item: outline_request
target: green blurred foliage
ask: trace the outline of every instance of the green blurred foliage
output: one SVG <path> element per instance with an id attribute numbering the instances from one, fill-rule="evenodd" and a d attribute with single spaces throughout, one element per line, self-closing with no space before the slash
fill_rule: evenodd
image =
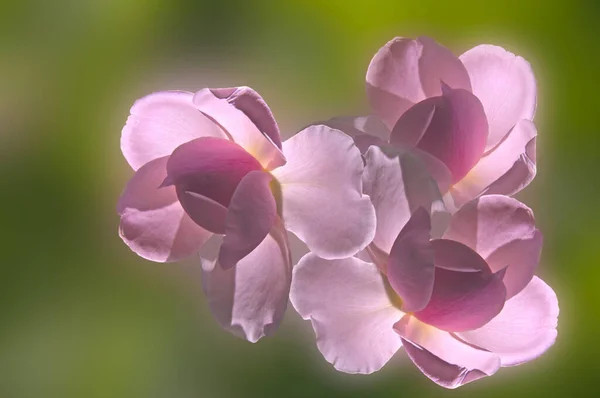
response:
<path id="1" fill-rule="evenodd" d="M 0 238 L 3 254 L 0 284 L 0 396 L 10 398 L 111 398 L 272 397 L 530 396 L 595 396 L 599 353 L 600 263 L 598 253 L 600 214 L 597 210 L 600 133 L 598 125 L 600 6 L 596 0 L 564 1 L 508 0 L 500 2 L 467 1 L 337 0 L 240 1 L 106 0 L 12 1 L 0 3 L 0 155 Z M 533 208 L 546 239 L 540 275 L 557 290 L 561 306 L 558 342 L 543 358 L 451 392 L 429 383 L 400 353 L 381 371 L 368 377 L 337 374 L 318 354 L 309 325 L 298 318 L 291 308 L 277 336 L 252 345 L 221 331 L 209 315 L 192 260 L 180 265 L 150 264 L 130 252 L 117 236 L 116 199 L 132 173 L 119 152 L 120 131 L 133 100 L 153 90 L 249 85 L 264 94 L 287 136 L 311 122 L 342 113 L 365 113 L 364 74 L 370 58 L 392 36 L 430 35 L 459 53 L 479 43 L 499 44 L 529 59 L 538 78 L 538 178 L 520 197 Z"/>

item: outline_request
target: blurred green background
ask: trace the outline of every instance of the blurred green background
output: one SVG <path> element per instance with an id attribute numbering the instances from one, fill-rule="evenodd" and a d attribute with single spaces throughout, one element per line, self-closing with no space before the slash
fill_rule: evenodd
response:
<path id="1" fill-rule="evenodd" d="M 359 1 L 347 0 L 227 1 L 120 0 L 44 1 L 1 1 L 0 7 L 0 224 L 2 251 L 0 286 L 0 398 L 45 398 L 340 397 L 504 397 L 597 396 L 600 323 L 599 198 L 600 191 L 598 111 L 600 86 L 600 1 L 577 1 Z M 120 154 L 119 134 L 133 100 L 154 90 L 249 85 L 259 91 L 271 106 L 286 137 L 311 122 L 342 113 L 365 113 L 364 76 L 370 57 L 392 36 L 429 35 L 459 53 L 479 43 L 499 44 L 529 59 L 538 78 L 538 177 L 520 198 L 533 208 L 546 239 L 540 275 L 557 290 L 561 307 L 558 342 L 543 358 L 528 364 L 502 370 L 495 376 L 450 392 L 434 385 L 398 354 L 382 371 L 366 377 L 336 373 L 318 354 L 309 322 L 301 322 L 291 307 L 277 336 L 252 345 L 221 331 L 211 318 L 194 271 L 195 261 L 175 265 L 153 264 L 138 258 L 118 239 L 115 202 L 132 172 Z"/>

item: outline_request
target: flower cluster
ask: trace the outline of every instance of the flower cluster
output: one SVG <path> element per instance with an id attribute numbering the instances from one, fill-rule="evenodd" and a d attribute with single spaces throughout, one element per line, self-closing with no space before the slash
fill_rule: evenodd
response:
<path id="1" fill-rule="evenodd" d="M 154 93 L 136 101 L 122 133 L 121 149 L 135 172 L 119 200 L 120 236 L 133 251 L 150 261 L 172 262 L 200 253 L 203 289 L 214 317 L 222 327 L 252 342 L 275 331 L 290 299 L 298 314 L 312 322 L 320 352 L 336 369 L 349 373 L 369 373 L 379 370 L 401 348 L 424 374 L 441 386 L 453 388 L 495 373 L 500 367 L 518 365 L 540 356 L 555 342 L 559 303 L 552 289 L 534 274 L 540 260 L 542 237 L 529 207 L 510 197 L 529 184 L 536 174 L 535 154 L 536 130 L 533 120 L 536 106 L 536 83 L 528 62 L 500 47 L 479 45 L 458 57 L 431 39 L 424 37 L 413 40 L 395 37 L 377 52 L 369 66 L 366 79 L 371 115 L 362 117 L 340 117 L 307 127 L 283 143 L 274 116 L 261 96 L 249 87 L 204 89 L 195 93 L 172 91 Z M 287 230 L 304 242 L 310 252 L 293 265 Z"/>

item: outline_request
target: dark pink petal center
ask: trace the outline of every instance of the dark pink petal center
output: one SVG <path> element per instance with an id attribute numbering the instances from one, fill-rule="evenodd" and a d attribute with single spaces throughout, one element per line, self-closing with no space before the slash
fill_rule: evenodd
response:
<path id="1" fill-rule="evenodd" d="M 228 140 L 209 137 L 203 137 L 188 142 L 175 149 L 167 164 L 168 183 L 176 185 L 179 191 L 188 191 L 205 196 L 227 208 L 238 185 L 245 175 L 254 170 L 262 170 L 260 163 L 240 146 L 233 142 Z"/>
<path id="2" fill-rule="evenodd" d="M 425 307 L 430 299 L 434 282 L 434 252 L 430 240 L 430 232 L 431 228 L 430 217 L 426 210 L 420 206 L 411 217 L 399 234 L 391 249 L 387 265 L 387 274 L 390 284 L 394 290 L 402 298 L 402 310 L 409 312 L 421 310 Z"/>
<path id="3" fill-rule="evenodd" d="M 390 139 L 391 144 L 402 146 L 413 146 L 434 156 L 443 162 L 451 172 L 453 184 L 459 181 L 477 164 L 484 152 L 488 133 L 488 125 L 482 104 L 474 95 L 465 90 L 445 87 L 443 95 L 439 97 L 432 97 L 418 103 L 405 112 L 394 127 Z"/>
<path id="4" fill-rule="evenodd" d="M 484 325 L 496 316 L 502 310 L 506 297 L 506 290 L 502 280 L 505 269 L 493 274 L 483 259 L 476 253 L 460 243 L 436 245 L 433 240 L 436 263 L 433 291 L 430 301 L 424 309 L 413 314 L 421 321 L 446 331 L 456 332 L 476 329 Z"/>
<path id="5" fill-rule="evenodd" d="M 251 171 L 262 170 L 260 163 L 240 146 L 233 142 L 228 140 L 209 137 L 203 137 L 188 142 L 175 149 L 167 164 L 167 170 L 168 176 L 163 185 L 175 185 L 180 202 L 190 217 L 201 226 L 215 233 L 224 233 L 224 226 L 226 211 L 230 204 L 233 195 L 241 180 Z"/>

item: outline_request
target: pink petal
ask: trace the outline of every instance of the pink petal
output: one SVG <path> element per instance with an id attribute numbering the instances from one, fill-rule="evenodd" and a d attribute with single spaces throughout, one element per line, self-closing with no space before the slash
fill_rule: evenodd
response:
<path id="1" fill-rule="evenodd" d="M 434 156 L 443 162 L 450 169 L 453 183 L 459 181 L 477 164 L 484 152 L 488 127 L 483 107 L 477 98 L 466 90 L 445 88 L 443 96 L 430 98 L 417 104 L 405 112 L 394 127 L 390 139 L 391 144 L 414 146 Z"/>
<path id="2" fill-rule="evenodd" d="M 478 349 L 460 341 L 448 333 L 422 323 L 414 317 L 407 315 L 393 327 L 402 338 L 405 350 L 409 357 L 422 372 L 434 382 L 445 388 L 456 388 L 485 376 L 493 375 L 500 368 L 500 358 L 493 353 Z"/>
<path id="3" fill-rule="evenodd" d="M 272 228 L 277 216 L 277 205 L 269 187 L 273 177 L 265 171 L 252 171 L 242 179 L 233 195 L 227 214 L 225 226 L 225 237 L 219 253 L 219 262 L 222 267 L 227 268 L 235 266 L 238 261 L 245 257 L 261 243 Z"/>
<path id="4" fill-rule="evenodd" d="M 486 261 L 482 258 L 469 247 L 459 242 L 446 239 L 436 239 L 431 242 L 432 246 L 435 251 L 435 266 L 449 271 L 468 272 L 482 272 L 484 276 L 489 276 L 493 273 Z"/>
<path id="5" fill-rule="evenodd" d="M 374 264 L 364 262 L 354 257 L 338 260 L 325 260 L 310 252 L 298 264 L 294 269 L 290 299 L 294 307 L 304 319 L 310 319 L 316 334 L 318 348 L 328 362 L 334 365 L 337 370 L 348 373 L 372 373 L 383 367 L 401 346 L 400 339 L 393 330 L 393 325 L 404 315 L 395 305 L 388 293 L 384 279 Z"/>
<path id="6" fill-rule="evenodd" d="M 390 284 L 402 300 L 402 310 L 406 312 L 412 312 L 421 310 L 425 308 L 431 297 L 434 284 L 434 253 L 430 241 L 431 224 L 429 215 L 424 208 L 419 208 L 408 221 L 398 236 L 391 250 L 387 266 L 387 274 Z"/>
<path id="7" fill-rule="evenodd" d="M 121 149 L 130 166 L 135 170 L 151 160 L 170 155 L 175 148 L 184 143 L 197 138 L 207 136 L 225 138 L 225 134 L 218 126 L 196 109 L 192 102 L 193 94 L 188 92 L 178 91 L 157 92 L 143 97 L 135 102 L 130 111 L 130 115 L 122 131 L 121 142 Z"/>
<path id="8" fill-rule="evenodd" d="M 376 232 L 373 243 L 384 252 L 389 253 L 395 240 L 413 212 L 422 207 L 431 212 L 436 202 L 441 200 L 441 196 L 434 181 L 422 161 L 410 151 L 387 147 L 381 147 L 371 146 L 365 154 L 366 164 L 363 179 L 363 190 L 370 198 L 375 208 L 377 219 Z"/>
<path id="9" fill-rule="evenodd" d="M 227 210 L 223 205 L 203 195 L 191 191 L 187 191 L 183 188 L 176 188 L 177 196 L 181 205 L 191 220 L 208 231 L 218 234 L 225 234 Z"/>
<path id="10" fill-rule="evenodd" d="M 353 143 L 352 139 L 341 132 L 322 125 L 308 127 L 283 143 L 283 149 L 288 161 L 286 165 L 274 170 L 273 174 L 281 185 L 282 195 L 282 212 L 286 228 L 304 241 L 311 250 L 322 258 L 343 258 L 351 256 L 363 249 L 372 241 L 375 230 L 375 212 L 368 196 L 363 195 L 361 178 L 364 166 L 360 152 Z"/>
<path id="11" fill-rule="evenodd" d="M 432 241 L 436 264 L 434 285 L 430 300 L 425 308 L 414 313 L 419 320 L 440 329 L 453 332 L 470 330 L 483 326 L 500 312 L 506 299 L 506 290 L 502 281 L 503 271 L 492 274 L 482 258 L 469 248 L 457 242 L 449 244 L 443 240 Z"/>
<path id="12" fill-rule="evenodd" d="M 266 115 L 266 104 L 259 104 L 257 97 L 249 94 L 249 87 L 242 96 L 250 99 L 243 100 L 234 98 L 231 103 L 226 99 L 220 99 L 209 89 L 203 89 L 194 95 L 193 101 L 196 108 L 213 120 L 226 131 L 233 140 L 257 159 L 263 167 L 270 170 L 285 164 L 285 158 L 277 144 L 272 141 L 269 134 L 261 132 L 261 128 L 273 134 L 273 125 L 274 119 L 269 120 L 273 115 Z M 227 94 L 217 88 L 216 92 L 220 95 Z M 254 105 L 248 106 L 249 100 Z M 259 125 L 255 124 L 253 117 Z M 243 112 L 248 112 L 249 116 Z"/>
<path id="13" fill-rule="evenodd" d="M 378 117 L 370 115 L 361 117 L 339 117 L 333 118 L 323 123 L 331 128 L 339 130 L 350 136 L 354 139 L 356 145 L 362 153 L 365 153 L 369 146 L 374 145 L 384 145 L 389 139 L 390 131 Z"/>
<path id="14" fill-rule="evenodd" d="M 456 206 L 458 207 L 484 193 L 494 193 L 508 195 L 512 195 L 530 183 L 535 175 L 535 139 L 537 132 L 534 123 L 528 120 L 520 120 L 508 135 L 496 147 L 483 157 L 463 179 L 454 185 L 451 191 Z M 533 160 L 529 157 L 528 152 L 533 154 Z M 533 140 L 533 149 L 530 145 Z"/>
<path id="15" fill-rule="evenodd" d="M 370 63 L 366 76 L 367 88 L 367 94 L 373 110 L 391 128 L 405 111 L 413 105 L 429 97 L 441 95 L 441 81 L 454 88 L 462 88 L 470 91 L 470 84 L 468 75 L 463 65 L 449 50 L 427 37 L 421 37 L 415 40 L 403 38 L 394 38 L 378 51 Z"/>
<path id="16" fill-rule="evenodd" d="M 503 366 L 513 366 L 532 360 L 540 356 L 552 346 L 557 336 L 557 321 L 559 310 L 557 298 L 553 290 L 539 278 L 534 277 L 527 286 L 518 294 L 506 302 L 504 307 L 500 314 L 480 329 L 461 333 L 460 337 L 470 343 L 499 355 Z"/>
<path id="17" fill-rule="evenodd" d="M 452 218 L 448 229 L 444 235 L 445 239 L 455 240 L 469 246 L 485 259 L 491 269 L 495 272 L 508 266 L 504 280 L 507 292 L 507 297 L 512 297 L 527 285 L 532 278 L 539 261 L 542 245 L 542 235 L 536 228 L 532 211 L 526 206 L 515 199 L 499 195 L 486 195 L 464 205 Z"/>
<path id="18" fill-rule="evenodd" d="M 416 147 L 427 131 L 430 127 L 435 115 L 439 125 L 439 122 L 441 109 L 449 108 L 442 97 L 430 97 L 418 103 L 411 107 L 401 116 L 393 127 L 390 137 L 390 143 L 395 146 L 400 147 Z M 436 111 L 439 114 L 436 116 Z M 451 115 L 446 116 L 451 118 Z"/>
<path id="19" fill-rule="evenodd" d="M 178 196 L 185 210 L 196 223 L 216 233 L 223 233 L 224 229 L 223 209 L 228 207 L 234 192 L 240 182 L 249 172 L 262 169 L 259 162 L 238 145 L 231 141 L 207 137 L 203 137 L 184 144 L 175 149 L 167 164 L 168 177 L 162 185 L 176 185 Z"/>
<path id="20" fill-rule="evenodd" d="M 270 109 L 262 97 L 256 91 L 249 87 L 243 86 L 242 87 L 226 88 L 211 89 L 212 93 L 218 98 L 227 100 L 232 105 L 244 113 L 256 126 L 260 131 L 268 137 L 277 147 L 281 149 L 282 143 L 279 129 L 275 119 Z"/>
<path id="21" fill-rule="evenodd" d="M 533 138 L 526 146 L 526 150 L 506 173 L 487 188 L 485 192 L 487 194 L 502 194 L 511 196 L 517 193 L 527 186 L 534 178 L 537 170 L 535 161 L 536 155 L 536 138 Z"/>
<path id="22" fill-rule="evenodd" d="M 211 312 L 221 326 L 227 330 L 251 342 L 257 342 L 260 338 L 272 334 L 277 328 L 283 317 L 287 305 L 291 280 L 291 260 L 285 232 L 281 226 L 275 226 L 260 244 L 248 255 L 239 261 L 234 268 L 225 269 L 215 262 L 217 250 L 213 250 L 209 259 L 204 258 L 202 283 Z"/>
<path id="23" fill-rule="evenodd" d="M 474 93 L 482 102 L 488 119 L 490 131 L 486 147 L 486 151 L 498 144 L 518 121 L 522 119 L 533 120 L 535 112 L 537 91 L 535 78 L 530 65 L 526 60 L 509 52 L 498 46 L 486 45 L 480 45 L 464 53 L 460 58 L 468 71 Z"/>
<path id="24" fill-rule="evenodd" d="M 195 224 L 186 214 L 177 199 L 174 187 L 158 188 L 166 176 L 166 167 L 168 156 L 151 161 L 140 168 L 128 183 L 118 202 L 117 211 L 121 217 L 119 233 L 124 242 L 137 254 L 146 259 L 159 262 L 176 261 L 192 255 L 198 252 L 206 240 L 210 238 L 211 233 Z"/>

